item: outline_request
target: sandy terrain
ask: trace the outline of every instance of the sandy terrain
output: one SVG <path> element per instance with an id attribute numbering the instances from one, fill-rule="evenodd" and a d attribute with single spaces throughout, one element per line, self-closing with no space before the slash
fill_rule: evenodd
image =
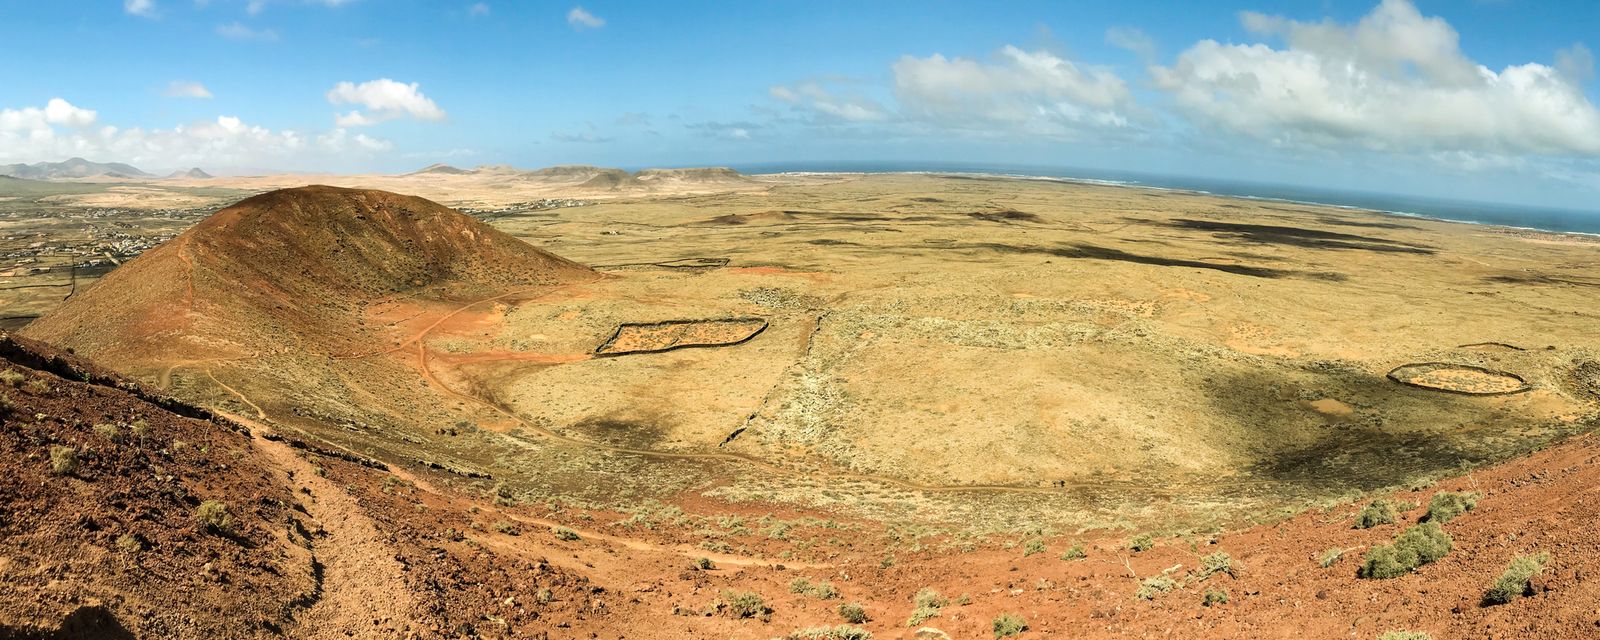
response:
<path id="1" fill-rule="evenodd" d="M 345 184 L 449 195 L 455 202 L 516 203 L 535 197 L 583 197 L 584 205 L 481 213 L 494 228 L 595 270 L 517 282 L 519 257 L 440 269 L 471 250 L 428 243 L 430 259 L 383 271 L 425 229 L 404 205 L 383 215 L 343 209 L 337 225 L 374 241 L 346 254 L 316 243 L 245 262 L 256 245 L 213 233 L 129 263 L 151 275 L 135 287 L 110 277 L 26 330 L 237 420 L 385 462 L 410 487 L 396 494 L 370 469 L 333 461 L 326 466 L 380 530 L 401 531 L 401 557 L 472 527 L 452 580 L 464 585 L 495 571 L 495 557 L 532 558 L 629 594 L 561 609 L 562 627 L 523 613 L 506 627 L 580 638 L 589 630 L 630 637 L 767 637 L 838 620 L 832 602 L 786 592 L 795 575 L 828 580 L 868 606 L 877 637 L 910 637 L 911 594 L 924 585 L 967 598 L 928 622 L 958 637 L 979 637 L 1001 611 L 1025 614 L 1036 635 L 1362 637 L 1407 627 L 1463 638 L 1492 624 L 1506 633 L 1579 638 L 1594 623 L 1582 532 L 1593 443 L 1556 443 L 1600 425 L 1600 350 L 1592 276 L 1600 244 L 1565 237 L 1390 217 L 1347 210 L 1085 184 L 918 175 L 769 177 L 715 185 L 697 177 L 543 173 L 539 190 L 488 193 L 509 180 L 486 173 L 340 179 Z M 1383 582 L 1355 578 L 1360 553 L 1398 533 L 1399 525 L 1353 531 L 1348 524 L 1366 496 L 1390 494 L 1425 506 L 1436 481 L 1513 459 L 1446 484 L 1485 495 L 1478 509 L 1447 525 L 1459 550 L 1413 575 Z M 1555 553 L 1535 597 L 1499 608 L 1471 602 L 1514 553 Z M 776 609 L 767 625 L 707 609 L 725 587 L 757 590 Z M 1224 549 L 1244 567 L 1237 575 L 1194 577 L 1199 556 Z M 1182 583 L 1168 596 L 1135 600 L 1139 580 L 1163 574 Z M 475 589 L 459 605 L 466 611 L 527 592 Z M 1201 592 L 1221 584 L 1236 600 L 1217 609 L 1200 606 Z M 1153 552 L 1128 553 L 1121 546 L 1140 531 L 1162 540 Z M 1316 557 L 1330 547 L 1352 549 L 1342 564 L 1319 568 Z M 407 496 L 438 515 L 419 520 L 394 496 Z M 694 572 L 686 561 L 704 554 L 724 569 Z M 1088 560 L 1058 559 L 1076 541 L 1087 543 Z M 325 219 L 307 213 L 294 228 L 324 232 Z M 361 294 L 322 289 L 330 273 Z M 540 533 L 558 524 L 576 531 L 577 541 Z M 483 232 L 445 215 L 453 234 Z M 105 322 L 137 308 L 139 322 Z M 463 612 L 434 610 L 447 627 Z M 371 542 L 359 520 L 346 535 Z"/>

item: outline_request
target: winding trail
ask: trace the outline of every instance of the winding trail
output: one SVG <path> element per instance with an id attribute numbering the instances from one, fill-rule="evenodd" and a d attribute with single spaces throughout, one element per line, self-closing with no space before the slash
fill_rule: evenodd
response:
<path id="1" fill-rule="evenodd" d="M 828 569 L 837 565 L 829 563 L 813 563 L 771 559 L 755 556 L 711 552 L 686 544 L 664 545 L 637 538 L 614 535 L 554 520 L 524 515 L 497 508 L 496 513 L 507 520 L 554 529 L 565 528 L 574 531 L 583 539 L 606 542 L 633 550 L 674 554 L 689 558 L 706 557 L 719 564 L 745 567 L 783 565 L 790 568 L 813 569 Z M 347 491 L 316 473 L 312 465 L 285 443 L 260 437 L 273 429 L 256 420 L 216 409 L 218 415 L 248 427 L 252 432 L 254 444 L 302 485 L 313 490 L 312 496 L 335 495 L 335 499 L 326 501 L 325 507 L 337 507 L 342 518 L 352 505 L 358 505 Z M 447 502 L 466 501 L 470 507 L 482 507 L 477 501 L 442 490 L 424 478 L 398 465 L 389 465 L 389 473 Z M 371 520 L 362 516 L 352 522 L 336 521 L 341 526 L 349 525 L 340 541 L 351 539 L 366 541 L 377 539 L 368 530 Z M 338 450 L 357 456 L 361 454 L 291 426 L 297 432 L 309 438 L 314 438 Z M 317 508 L 308 507 L 312 516 L 328 525 Z"/>
<path id="2" fill-rule="evenodd" d="M 405 568 L 395 558 L 395 551 L 353 494 L 317 473 L 315 467 L 284 442 L 261 438 L 262 424 L 244 417 L 218 412 L 224 416 L 252 429 L 251 445 L 287 474 L 292 488 L 308 497 L 303 506 L 326 535 L 312 535 L 313 567 L 320 565 L 320 597 L 296 618 L 299 628 L 289 636 L 310 638 L 401 637 L 404 630 L 416 628 L 416 602 L 407 586 Z"/>
<path id="3" fill-rule="evenodd" d="M 208 378 L 225 390 L 235 396 L 254 411 L 258 419 L 267 419 L 266 413 L 257 405 L 241 392 L 217 379 L 208 365 L 204 369 Z"/>

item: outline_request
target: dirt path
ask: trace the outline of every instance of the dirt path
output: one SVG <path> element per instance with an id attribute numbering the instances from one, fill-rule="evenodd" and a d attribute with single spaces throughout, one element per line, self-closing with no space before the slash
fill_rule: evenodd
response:
<path id="1" fill-rule="evenodd" d="M 790 561 L 778 561 L 761 557 L 709 552 L 687 544 L 673 545 L 661 545 L 643 539 L 609 534 L 549 519 L 499 511 L 500 516 L 520 523 L 554 529 L 559 527 L 572 530 L 584 539 L 606 542 L 632 550 L 673 554 L 689 558 L 706 557 L 721 565 L 749 567 L 771 566 L 781 564 L 790 568 L 813 569 L 826 569 L 836 566 L 828 563 L 810 563 Z M 321 476 L 316 476 L 311 465 L 294 453 L 292 449 L 280 442 L 269 441 L 259 437 L 263 431 L 271 430 L 255 420 L 227 412 L 216 410 L 219 415 L 247 426 L 257 435 L 258 447 L 271 454 L 271 458 L 286 470 L 293 470 L 296 481 L 313 489 L 313 496 L 319 496 L 330 489 L 349 502 L 340 501 L 339 507 L 354 506 L 360 509 L 349 494 Z M 396 465 L 391 465 L 388 472 L 420 489 L 448 502 L 467 501 L 464 509 L 480 505 L 476 502 L 440 489 L 422 477 Z M 292 468 L 278 458 L 280 451 L 299 465 Z M 361 455 L 333 443 L 319 440 L 322 443 L 353 455 Z M 323 520 L 317 509 L 310 509 L 314 517 Z M 310 485 L 314 483 L 325 485 L 320 489 Z M 360 517 L 369 527 L 372 521 Z M 267 447 L 276 448 L 278 452 L 268 451 Z M 307 437 L 316 437 L 311 434 L 300 431 Z"/>
<path id="2" fill-rule="evenodd" d="M 266 419 L 266 414 L 262 409 L 241 392 L 217 379 L 212 372 L 208 365 L 204 370 L 208 378 L 225 390 L 235 396 L 242 402 L 248 406 L 255 412 L 258 419 Z"/>
<path id="3" fill-rule="evenodd" d="M 192 314 L 194 301 L 194 287 L 196 266 L 192 258 L 189 254 L 189 250 L 192 238 L 188 235 L 184 235 L 176 253 L 180 260 L 185 264 L 187 276 L 185 284 L 186 288 L 184 302 L 184 313 L 186 317 Z"/>
<path id="4" fill-rule="evenodd" d="M 285 443 L 261 438 L 262 425 L 245 417 L 223 414 L 250 428 L 255 434 L 251 444 L 271 462 L 289 474 L 292 487 L 304 496 L 306 509 L 322 529 L 322 535 L 313 535 L 313 558 L 322 568 L 320 598 L 298 617 L 299 628 L 288 635 L 305 638 L 396 637 L 414 626 L 414 600 L 406 585 L 405 569 L 394 558 L 396 553 L 353 495 L 317 473 L 315 467 Z"/>

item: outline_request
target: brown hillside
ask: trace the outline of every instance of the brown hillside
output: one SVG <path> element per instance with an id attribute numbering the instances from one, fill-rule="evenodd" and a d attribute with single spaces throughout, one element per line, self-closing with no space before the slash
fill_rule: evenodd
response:
<path id="1" fill-rule="evenodd" d="M 296 499 L 251 452 L 250 438 L 232 423 L 156 394 L 134 383 L 37 344 L 0 335 L 0 394 L 4 395 L 0 451 L 8 462 L 0 479 L 0 607 L 0 637 L 245 637 L 274 635 L 319 596 L 307 530 L 316 526 L 292 507 Z M 225 502 L 229 526 L 209 527 L 196 513 L 208 499 Z"/>
<path id="2" fill-rule="evenodd" d="M 136 353 L 154 350 L 196 358 L 239 357 L 291 343 L 325 350 L 358 347 L 374 338 L 374 330 L 360 326 L 360 314 L 366 304 L 387 298 L 458 299 L 506 290 L 567 283 L 598 277 L 586 267 L 538 249 L 449 208 L 424 199 L 380 191 L 311 186 L 259 194 L 220 211 L 182 235 L 128 263 L 26 330 L 29 336 L 74 347 L 116 366 Z"/>

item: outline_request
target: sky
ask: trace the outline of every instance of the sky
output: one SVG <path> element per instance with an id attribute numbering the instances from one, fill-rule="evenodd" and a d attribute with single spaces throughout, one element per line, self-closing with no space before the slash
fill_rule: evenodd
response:
<path id="1" fill-rule="evenodd" d="M 214 173 L 409 171 L 429 164 L 542 166 L 578 163 L 625 167 L 877 162 L 1026 165 L 1156 173 L 1589 209 L 1600 191 L 1600 110 L 1592 51 L 1600 42 L 1600 4 L 1584 0 L 1153 1 L 1091 2 L 796 1 L 722 2 L 323 0 L 0 0 L 0 164 L 84 158 L 161 171 L 197 166 Z"/>

